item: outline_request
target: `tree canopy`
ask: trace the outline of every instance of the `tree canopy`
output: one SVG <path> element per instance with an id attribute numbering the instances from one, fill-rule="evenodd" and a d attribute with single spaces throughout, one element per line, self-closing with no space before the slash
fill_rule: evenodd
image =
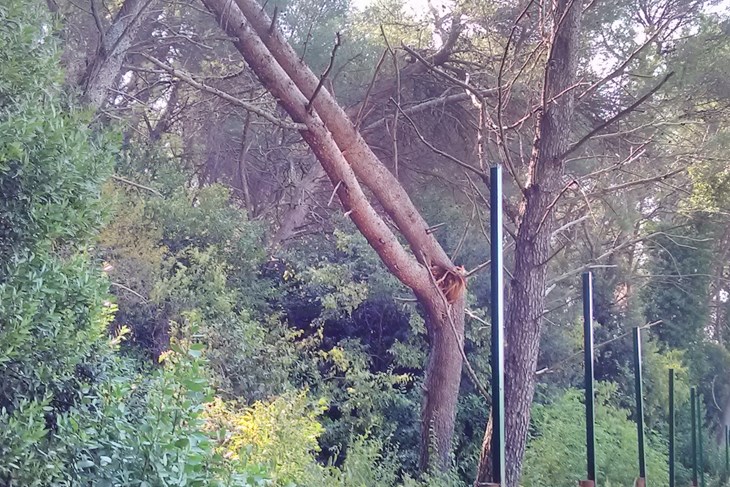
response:
<path id="1" fill-rule="evenodd" d="M 711 486 L 726 484 L 725 429 L 730 423 L 730 281 L 729 248 L 730 13 L 725 2 L 686 0 L 466 2 L 185 0 L 66 1 L 6 0 L 0 5 L 0 485 L 15 486 L 466 486 L 490 481 L 490 381 L 489 168 L 504 167 L 504 201 L 507 487 L 572 486 L 585 475 L 583 402 L 581 273 L 590 270 L 595 278 L 594 308 L 598 484 L 629 486 L 638 475 L 631 329 L 642 326 L 647 464 L 650 485 L 668 485 L 668 369 L 676 370 L 677 485 L 692 482 L 690 387 L 698 388 L 703 433 L 703 474 Z"/>

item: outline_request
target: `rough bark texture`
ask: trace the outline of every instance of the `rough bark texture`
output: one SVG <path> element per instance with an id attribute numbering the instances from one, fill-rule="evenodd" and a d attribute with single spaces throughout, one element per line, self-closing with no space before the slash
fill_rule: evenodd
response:
<path id="1" fill-rule="evenodd" d="M 535 372 L 538 357 L 548 260 L 551 252 L 550 240 L 554 225 L 553 202 L 560 192 L 564 165 L 563 155 L 568 148 L 574 104 L 572 92 L 563 96 L 555 103 L 544 104 L 535 136 L 524 197 L 520 207 L 515 249 L 515 266 L 509 286 L 505 317 L 505 429 L 507 477 L 503 485 L 510 487 L 518 487 L 536 380 Z M 556 25 L 549 58 L 547 64 L 543 100 L 548 100 L 576 83 L 577 59 L 577 42 L 582 2 L 570 0 L 557 0 L 554 17 Z M 491 480 L 491 464 L 488 452 L 483 452 L 478 474 L 477 485 L 485 484 Z M 485 440 L 484 447 L 489 449 L 489 442 Z"/>
<path id="2" fill-rule="evenodd" d="M 464 299 L 461 299 L 452 305 L 453 329 L 448 316 L 437 314 L 427 317 L 427 328 L 431 345 L 426 374 L 427 379 L 423 403 L 421 437 L 420 466 L 424 469 L 431 465 L 436 465 L 444 469 L 450 466 L 449 456 L 451 449 L 451 441 L 454 432 L 457 401 L 460 383 L 456 378 L 461 377 L 462 361 L 460 347 L 463 342 L 464 330 Z M 455 332 L 459 337 L 458 342 L 455 338 Z"/>
<path id="3" fill-rule="evenodd" d="M 432 458 L 428 453 L 429 438 L 433 439 L 438 467 L 447 468 L 454 426 L 462 363 L 460 348 L 463 341 L 464 313 L 464 298 L 463 291 L 452 307 L 453 326 L 447 315 L 449 307 L 430 274 L 429 265 L 434 264 L 449 269 L 453 266 L 445 252 L 427 229 L 427 225 L 401 185 L 372 152 L 343 110 L 326 90 L 322 89 L 312 103 L 313 110 L 306 109 L 318 84 L 318 78 L 299 59 L 255 1 L 238 0 L 235 5 L 229 0 L 202 0 L 225 31 L 235 39 L 234 44 L 262 83 L 278 100 L 294 121 L 307 125 L 301 133 L 336 188 L 339 199 L 350 217 L 391 272 L 414 292 L 426 311 L 431 350 L 425 386 L 425 398 L 422 419 L 422 460 L 430 466 Z M 368 187 L 388 215 L 392 218 L 412 249 L 412 254 L 405 249 L 367 199 L 360 185 L 360 181 Z"/>
<path id="4" fill-rule="evenodd" d="M 111 25 L 103 35 L 96 53 L 89 64 L 81 81 L 84 101 L 92 108 L 97 109 L 102 107 L 106 99 L 108 91 L 114 84 L 119 74 L 123 62 L 131 45 L 135 38 L 142 23 L 146 9 L 151 4 L 151 0 L 126 0 L 114 18 Z"/>
<path id="5" fill-rule="evenodd" d="M 283 243 L 297 235 L 298 229 L 304 225 L 308 216 L 312 210 L 315 202 L 311 195 L 316 193 L 318 188 L 323 185 L 323 179 L 326 175 L 322 166 L 318 161 L 312 164 L 312 165 L 304 176 L 296 183 L 289 206 L 280 221 L 279 228 L 269 243 L 269 251 L 272 253 L 276 252 Z"/>

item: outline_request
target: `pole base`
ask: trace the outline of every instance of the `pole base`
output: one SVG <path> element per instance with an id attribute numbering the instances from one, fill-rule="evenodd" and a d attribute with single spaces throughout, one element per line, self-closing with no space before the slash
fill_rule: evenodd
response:
<path id="1" fill-rule="evenodd" d="M 592 480 L 580 480 L 578 484 L 579 487 L 595 487 L 595 482 Z"/>
<path id="2" fill-rule="evenodd" d="M 646 487 L 646 482 L 644 478 L 640 477 L 638 477 L 635 482 L 634 485 L 636 487 Z"/>

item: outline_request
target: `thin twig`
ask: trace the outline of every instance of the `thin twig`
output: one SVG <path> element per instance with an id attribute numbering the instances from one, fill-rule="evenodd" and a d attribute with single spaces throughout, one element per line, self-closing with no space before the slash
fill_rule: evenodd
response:
<path id="1" fill-rule="evenodd" d="M 684 167 L 656 176 L 628 182 L 603 189 L 589 194 L 589 196 L 593 196 L 607 193 L 611 193 L 631 187 L 645 184 L 653 182 L 660 182 L 666 179 L 668 179 L 682 172 L 688 171 L 686 167 Z"/>
<path id="2" fill-rule="evenodd" d="M 96 6 L 95 0 L 90 0 L 91 10 L 92 15 L 97 29 L 99 34 L 99 45 L 103 47 L 104 45 L 105 32 L 99 15 Z"/>
<path id="3" fill-rule="evenodd" d="M 468 93 L 459 93 L 455 94 L 449 95 L 444 94 L 438 97 L 420 102 L 407 108 L 402 108 L 403 112 L 409 115 L 413 115 L 437 106 L 469 100 L 472 95 Z M 362 128 L 361 133 L 365 133 L 370 132 L 384 125 L 385 121 L 385 118 L 381 118 Z M 487 90 L 480 92 L 484 95 L 491 93 L 492 90 Z"/>
<path id="4" fill-rule="evenodd" d="M 161 193 L 153 188 L 135 182 L 116 175 L 112 175 L 111 178 L 116 181 L 132 186 L 148 191 L 158 196 L 163 196 Z"/>
<path id="5" fill-rule="evenodd" d="M 617 67 L 610 73 L 594 83 L 579 95 L 576 99 L 581 100 L 604 84 L 622 74 L 628 65 L 648 46 L 653 43 L 656 38 L 663 32 L 664 28 L 668 25 L 669 21 L 668 21 L 663 25 L 661 26 L 639 46 Z"/>
<path id="6" fill-rule="evenodd" d="M 564 359 L 559 361 L 552 365 L 541 369 L 535 372 L 537 376 L 552 372 L 556 369 L 577 358 L 583 355 L 582 351 L 573 354 Z M 607 345 L 627 336 L 633 332 L 629 331 L 605 341 L 598 344 L 594 345 L 593 350 L 597 350 Z M 663 323 L 662 319 L 657 321 L 643 325 L 639 329 L 648 329 L 652 327 Z"/>
<path id="7" fill-rule="evenodd" d="M 483 100 L 483 95 L 477 88 L 451 75 L 429 62 L 416 51 L 402 43 L 402 48 L 430 70 L 451 82 L 463 88 L 481 100 Z"/>
<path id="8" fill-rule="evenodd" d="M 278 6 L 277 4 L 274 8 L 273 14 L 271 18 L 271 23 L 269 29 L 269 35 L 273 35 L 276 26 L 276 22 L 278 15 Z"/>
<path id="9" fill-rule="evenodd" d="M 457 158 L 456 157 L 437 148 L 424 137 L 411 117 L 403 110 L 395 100 L 391 96 L 390 101 L 395 104 L 396 108 L 403 115 L 413 128 L 420 140 L 430 149 L 437 154 L 455 163 L 461 167 L 474 173 L 484 180 L 486 173 L 475 167 Z"/>
<path id="10" fill-rule="evenodd" d="M 514 35 L 518 27 L 519 22 L 526 16 L 529 9 L 535 1 L 530 0 L 525 6 L 514 22 L 504 49 L 497 78 L 498 99 L 497 102 L 497 120 L 498 144 L 504 155 L 506 165 L 520 191 L 524 193 L 525 190 L 519 179 L 512 163 L 510 155 L 506 145 L 506 140 L 502 118 L 505 102 L 503 94 L 503 86 L 502 81 L 506 62 Z"/>
<path id="11" fill-rule="evenodd" d="M 369 97 L 376 81 L 379 71 L 385 59 L 387 49 L 383 51 L 383 52 L 377 64 L 364 98 L 361 104 L 356 117 L 355 128 L 356 130 L 359 129 L 360 124 L 362 121 L 362 117 L 363 111 L 369 101 Z"/>
<path id="12" fill-rule="evenodd" d="M 569 189 L 577 185 L 577 182 L 574 180 L 567 183 L 561 191 L 553 200 L 548 206 L 545 211 L 541 219 L 535 232 L 535 236 L 540 232 L 541 228 L 545 222 L 559 200 Z"/>
<path id="13" fill-rule="evenodd" d="M 342 180 L 340 180 L 334 188 L 334 189 L 331 195 L 327 204 L 327 207 L 330 207 L 338 190 L 342 183 Z"/>
<path id="14" fill-rule="evenodd" d="M 453 262 L 459 254 L 465 241 L 469 231 L 472 222 L 476 214 L 477 209 L 476 206 L 476 202 L 472 200 L 472 211 L 469 219 L 464 227 L 464 231 L 458 243 L 457 244 L 451 257 L 450 257 Z"/>
<path id="15" fill-rule="evenodd" d="M 110 285 L 126 291 L 134 295 L 139 298 L 145 303 L 149 303 L 149 300 L 137 292 L 124 285 L 120 283 L 114 282 L 110 282 Z"/>
<path id="16" fill-rule="evenodd" d="M 602 260 L 612 255 L 622 249 L 650 239 L 661 234 L 663 232 L 655 232 L 645 236 L 626 241 L 619 245 L 608 250 L 599 256 L 592 260 L 592 262 L 585 264 L 554 278 L 553 278 L 546 282 L 546 286 L 548 287 L 565 279 L 571 277 L 596 266 L 595 262 Z"/>
<path id="17" fill-rule="evenodd" d="M 194 88 L 213 94 L 233 104 L 258 115 L 270 122 L 280 127 L 296 131 L 306 130 L 306 125 L 302 123 L 289 122 L 281 119 L 257 106 L 235 97 L 230 94 L 201 82 L 197 81 L 188 73 L 168 65 L 159 60 L 144 53 L 137 53 L 169 74 L 181 80 Z"/>
<path id="18" fill-rule="evenodd" d="M 335 59 L 336 53 L 341 44 L 341 37 L 339 31 L 336 34 L 336 41 L 330 56 L 329 65 L 321 76 L 319 82 L 306 106 L 306 111 L 311 112 L 313 102 L 321 89 L 327 77 L 333 68 Z"/>
<path id="19" fill-rule="evenodd" d="M 446 222 L 442 222 L 442 223 L 437 224 L 430 227 L 426 229 L 426 233 L 429 234 L 431 234 L 436 230 L 446 225 Z"/>
<path id="20" fill-rule="evenodd" d="M 392 48 L 382 25 L 381 23 L 380 29 L 388 50 L 391 56 L 392 62 L 396 77 L 396 107 L 400 107 L 401 103 L 401 85 L 400 70 L 398 64 L 396 53 Z M 398 176 L 398 125 L 399 117 L 398 119 L 399 109 L 395 108 L 393 115 L 393 122 L 391 134 L 393 149 L 393 156 L 394 174 L 397 180 Z"/>
<path id="21" fill-rule="evenodd" d="M 633 111 L 656 93 L 674 74 L 674 72 L 670 72 L 663 78 L 664 79 L 648 92 L 628 107 L 618 113 L 592 130 L 571 147 L 558 158 L 563 161 L 567 156 L 575 151 L 597 134 L 616 122 L 622 119 Z"/>

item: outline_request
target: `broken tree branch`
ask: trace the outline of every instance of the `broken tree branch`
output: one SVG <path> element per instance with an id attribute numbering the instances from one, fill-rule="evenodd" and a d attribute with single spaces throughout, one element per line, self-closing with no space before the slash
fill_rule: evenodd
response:
<path id="1" fill-rule="evenodd" d="M 312 104 L 316 98 L 320 91 L 327 77 L 333 68 L 335 59 L 336 53 L 341 44 L 341 37 L 339 31 L 336 34 L 336 41 L 330 56 L 329 65 L 321 76 L 319 82 L 316 87 L 306 106 L 306 110 L 311 113 Z"/>

